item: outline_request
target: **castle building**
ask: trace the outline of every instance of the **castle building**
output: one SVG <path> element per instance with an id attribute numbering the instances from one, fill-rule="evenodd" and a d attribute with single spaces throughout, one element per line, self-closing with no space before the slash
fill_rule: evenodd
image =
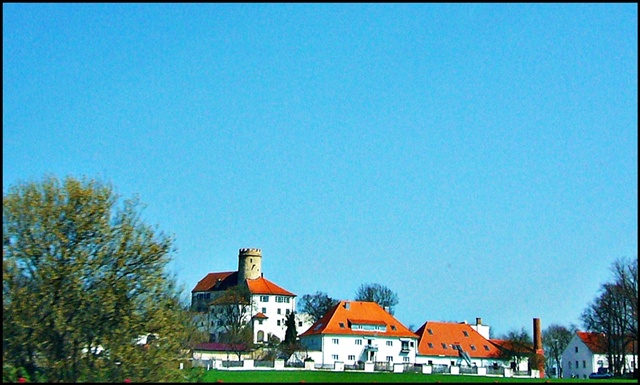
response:
<path id="1" fill-rule="evenodd" d="M 223 294 L 229 289 L 242 285 L 246 286 L 250 293 L 250 302 L 244 310 L 245 321 L 251 325 L 253 331 L 254 343 L 266 343 L 273 336 L 283 341 L 286 331 L 285 320 L 288 314 L 296 311 L 296 295 L 265 278 L 262 271 L 262 253 L 260 249 L 252 248 L 244 248 L 239 250 L 237 271 L 219 272 L 209 273 L 197 283 L 192 292 L 191 309 L 199 312 L 198 323 L 199 329 L 209 331 L 211 342 L 216 342 L 221 332 L 221 328 L 213 315 L 217 306 L 225 305 Z M 297 330 L 298 334 L 304 331 L 311 325 L 305 316 L 296 314 Z"/>

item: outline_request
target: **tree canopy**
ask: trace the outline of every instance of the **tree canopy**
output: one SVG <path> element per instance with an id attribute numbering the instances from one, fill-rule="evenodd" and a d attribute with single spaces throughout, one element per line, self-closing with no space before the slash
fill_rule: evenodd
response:
<path id="1" fill-rule="evenodd" d="M 305 313 L 309 315 L 314 323 L 315 322 L 324 316 L 329 309 L 337 304 L 339 301 L 330 297 L 324 292 L 317 291 L 316 293 L 303 295 L 298 304 L 301 313 Z"/>
<path id="2" fill-rule="evenodd" d="M 395 307 L 399 302 L 397 294 L 387 287 L 377 283 L 371 283 L 369 284 L 363 284 L 357 289 L 355 297 L 356 301 L 365 301 L 374 302 L 384 308 L 387 308 L 389 313 L 393 315 L 395 310 Z"/>
<path id="3" fill-rule="evenodd" d="M 94 180 L 67 178 L 62 182 L 54 177 L 46 177 L 43 181 L 18 184 L 3 195 L 3 373 L 21 370 L 32 381 L 63 382 L 104 381 L 122 381 L 125 377 L 135 381 L 173 381 L 183 379 L 177 361 L 185 358 L 192 341 L 199 338 L 190 314 L 182 302 L 174 279 L 165 270 L 172 251 L 172 239 L 141 221 L 139 212 L 140 204 L 137 199 L 129 199 L 120 204 L 120 199 L 111 186 Z M 141 336 L 156 335 L 156 340 L 144 345 L 138 343 Z"/>

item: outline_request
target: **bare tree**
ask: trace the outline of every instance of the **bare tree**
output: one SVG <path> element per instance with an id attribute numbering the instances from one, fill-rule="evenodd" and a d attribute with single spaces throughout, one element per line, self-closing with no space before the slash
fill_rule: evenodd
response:
<path id="1" fill-rule="evenodd" d="M 554 363 L 558 372 L 555 374 L 560 378 L 562 375 L 562 353 L 566 348 L 577 329 L 576 325 L 572 325 L 568 328 L 564 326 L 556 324 L 551 324 L 543 331 L 543 344 L 546 360 L 546 367 L 545 372 L 549 374 Z"/>
<path id="2" fill-rule="evenodd" d="M 637 260 L 631 261 L 623 259 L 617 259 L 612 266 L 614 281 L 603 284 L 597 297 L 580 316 L 586 328 L 591 331 L 602 333 L 605 338 L 605 347 L 609 366 L 617 376 L 627 372 L 625 362 L 626 355 L 635 342 L 637 347 Z"/>
<path id="3" fill-rule="evenodd" d="M 317 291 L 317 292 L 311 295 L 306 293 L 301 299 L 298 304 L 301 313 L 307 313 L 311 317 L 313 322 L 315 322 L 324 316 L 329 309 L 339 303 L 339 301 L 330 297 L 324 292 Z"/>
<path id="4" fill-rule="evenodd" d="M 501 358 L 511 360 L 513 366 L 518 367 L 525 358 L 530 359 L 534 356 L 533 343 L 532 338 L 526 330 L 523 328 L 519 331 L 513 330 L 509 332 L 503 337 L 504 343 L 498 346 L 501 352 Z"/>
<path id="5" fill-rule="evenodd" d="M 373 283 L 369 284 L 364 284 L 360 286 L 356 292 L 356 296 L 355 297 L 356 301 L 367 301 L 374 302 L 386 309 L 387 309 L 390 314 L 394 314 L 395 307 L 399 302 L 397 294 L 387 287 L 377 283 Z"/>
<path id="6" fill-rule="evenodd" d="M 250 323 L 249 325 L 252 307 L 251 294 L 247 286 L 242 283 L 227 290 L 220 296 L 210 303 L 211 312 L 210 312 L 216 336 L 217 342 L 222 342 L 228 344 L 237 355 L 240 361 L 242 353 L 250 350 L 253 345 L 253 333 Z"/>

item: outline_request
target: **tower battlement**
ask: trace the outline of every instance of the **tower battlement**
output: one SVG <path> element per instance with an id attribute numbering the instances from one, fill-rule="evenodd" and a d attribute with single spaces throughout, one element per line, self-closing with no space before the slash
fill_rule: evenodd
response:
<path id="1" fill-rule="evenodd" d="M 239 254 L 251 254 L 255 255 L 256 254 L 261 255 L 261 249 L 255 248 L 242 248 L 240 249 L 239 250 Z"/>

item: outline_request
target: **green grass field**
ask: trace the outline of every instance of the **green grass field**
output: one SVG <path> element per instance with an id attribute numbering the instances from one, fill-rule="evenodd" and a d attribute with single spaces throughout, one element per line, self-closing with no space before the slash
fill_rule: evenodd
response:
<path id="1" fill-rule="evenodd" d="M 210 370 L 205 372 L 202 382 L 211 382 L 246 383 L 250 382 L 279 383 L 303 382 L 316 383 L 425 383 L 519 383 L 578 383 L 582 382 L 603 383 L 638 383 L 633 380 L 588 380 L 566 379 L 554 379 L 510 378 L 462 375 L 427 374 L 411 373 L 383 373 L 345 372 L 290 370 L 277 371 L 273 370 Z"/>

